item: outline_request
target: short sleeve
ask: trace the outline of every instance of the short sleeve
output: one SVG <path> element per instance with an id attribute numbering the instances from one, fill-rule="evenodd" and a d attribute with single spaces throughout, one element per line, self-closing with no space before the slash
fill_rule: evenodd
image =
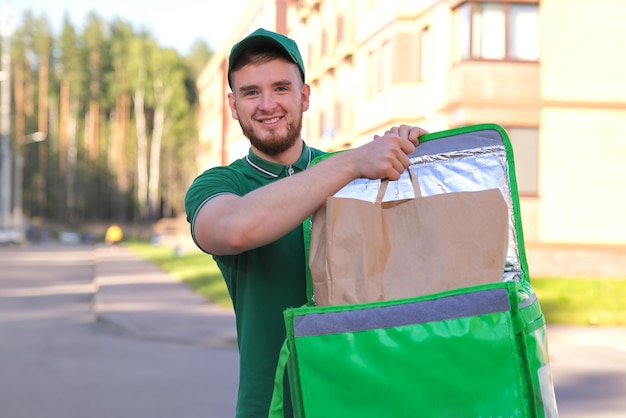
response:
<path id="1" fill-rule="evenodd" d="M 187 220 L 190 224 L 193 232 L 193 224 L 198 212 L 202 206 L 215 197 L 224 194 L 234 194 L 240 196 L 246 193 L 241 186 L 241 182 L 237 181 L 237 173 L 227 167 L 214 167 L 204 172 L 193 181 L 186 193 L 185 200 L 185 208 Z"/>

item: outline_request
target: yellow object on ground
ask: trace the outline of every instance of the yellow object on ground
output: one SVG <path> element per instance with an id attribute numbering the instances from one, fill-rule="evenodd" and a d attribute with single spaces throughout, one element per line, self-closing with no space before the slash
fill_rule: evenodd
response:
<path id="1" fill-rule="evenodd" d="M 114 244 L 122 240 L 123 236 L 123 232 L 120 226 L 114 224 L 110 226 L 109 226 L 106 232 L 105 237 L 105 243 L 110 244 Z"/>

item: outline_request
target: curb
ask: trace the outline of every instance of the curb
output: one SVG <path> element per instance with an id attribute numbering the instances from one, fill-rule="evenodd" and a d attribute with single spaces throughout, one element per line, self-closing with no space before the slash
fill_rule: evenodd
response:
<path id="1" fill-rule="evenodd" d="M 144 332 L 123 321 L 117 320 L 98 313 L 96 308 L 93 311 L 94 322 L 117 334 L 129 336 L 143 340 L 168 343 L 193 346 L 197 346 L 209 348 L 237 348 L 237 342 L 236 337 L 230 337 L 203 339 L 181 338 L 161 334 Z"/>

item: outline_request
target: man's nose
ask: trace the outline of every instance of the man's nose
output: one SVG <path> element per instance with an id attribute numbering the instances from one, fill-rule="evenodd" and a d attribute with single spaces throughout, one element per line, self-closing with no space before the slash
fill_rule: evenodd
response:
<path id="1" fill-rule="evenodd" d="M 270 94 L 263 94 L 261 97 L 260 109 L 265 110 L 270 110 L 276 107 L 277 103 L 274 97 Z"/>

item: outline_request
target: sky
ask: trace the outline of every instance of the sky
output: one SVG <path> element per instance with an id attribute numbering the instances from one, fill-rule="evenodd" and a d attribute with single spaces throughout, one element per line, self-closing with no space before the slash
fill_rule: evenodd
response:
<path id="1" fill-rule="evenodd" d="M 1 21 L 0 25 L 4 25 L 4 16 L 10 3 L 13 26 L 19 26 L 24 11 L 30 10 L 37 18 L 45 14 L 48 18 L 55 34 L 58 35 L 66 12 L 69 16 L 71 21 L 78 28 L 83 28 L 85 17 L 92 10 L 109 22 L 118 17 L 131 24 L 136 32 L 143 28 L 149 30 L 162 47 L 174 47 L 183 55 L 187 53 L 194 40 L 203 39 L 212 50 L 220 49 L 227 40 L 232 26 L 247 7 L 250 0 L 200 0 L 32 0 L 0 0 Z"/>

